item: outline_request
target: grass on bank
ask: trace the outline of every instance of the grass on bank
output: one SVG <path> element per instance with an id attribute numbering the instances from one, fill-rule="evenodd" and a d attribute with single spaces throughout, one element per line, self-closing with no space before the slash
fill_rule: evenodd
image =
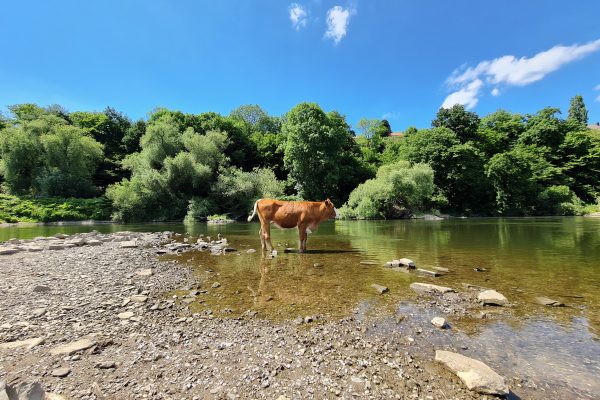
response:
<path id="1" fill-rule="evenodd" d="M 4 194 L 0 194 L 0 223 L 35 222 L 73 221 L 82 220 L 110 220 L 112 209 L 111 202 L 104 197 L 84 199 L 80 198 L 48 198 L 20 197 Z"/>

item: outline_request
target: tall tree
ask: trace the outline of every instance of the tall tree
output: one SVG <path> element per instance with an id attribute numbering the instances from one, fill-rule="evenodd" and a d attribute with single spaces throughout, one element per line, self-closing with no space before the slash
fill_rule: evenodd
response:
<path id="1" fill-rule="evenodd" d="M 295 185 L 299 195 L 305 199 L 320 200 L 330 197 L 336 200 L 341 198 L 340 187 L 346 163 L 341 160 L 349 157 L 352 161 L 351 150 L 358 150 L 353 143 L 353 134 L 342 115 L 335 112 L 327 114 L 315 103 L 300 103 L 287 113 L 282 129 L 287 138 L 284 159 L 285 166 L 290 170 L 290 178 Z"/>
<path id="2" fill-rule="evenodd" d="M 568 114 L 568 120 L 576 122 L 582 126 L 587 126 L 588 122 L 588 114 L 582 95 L 576 95 L 575 97 L 571 98 L 570 103 Z"/>
<path id="3" fill-rule="evenodd" d="M 475 140 L 477 136 L 477 130 L 479 126 L 480 120 L 477 114 L 473 112 L 466 111 L 464 105 L 456 104 L 450 108 L 440 108 L 435 118 L 432 122 L 432 127 L 444 127 L 453 131 L 461 142 L 464 143 L 470 140 Z"/>

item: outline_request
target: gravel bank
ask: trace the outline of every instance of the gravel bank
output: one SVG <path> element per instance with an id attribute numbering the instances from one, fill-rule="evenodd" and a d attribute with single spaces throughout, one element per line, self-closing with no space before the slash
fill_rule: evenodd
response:
<path id="1" fill-rule="evenodd" d="M 414 341 L 427 342 L 426 333 L 420 327 L 379 331 L 376 326 L 360 318 L 351 317 L 336 321 L 293 322 L 275 323 L 259 319 L 249 312 L 242 318 L 220 318 L 221 314 L 192 314 L 184 303 L 165 296 L 172 289 L 211 290 L 193 279 L 187 267 L 173 262 L 159 262 L 155 254 L 166 251 L 155 246 L 170 240 L 170 234 L 140 234 L 126 233 L 106 235 L 93 233 L 57 240 L 42 239 L 10 244 L 21 251 L 0 256 L 0 380 L 14 386 L 24 382 L 39 382 L 45 391 L 76 399 L 202 399 L 206 398 L 245 399 L 361 398 L 470 399 L 493 398 L 467 390 L 459 379 L 433 360 L 433 345 L 428 351 Z"/>

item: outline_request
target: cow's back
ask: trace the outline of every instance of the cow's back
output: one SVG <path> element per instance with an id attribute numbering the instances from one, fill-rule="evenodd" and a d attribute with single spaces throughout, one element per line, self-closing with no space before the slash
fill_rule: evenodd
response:
<path id="1" fill-rule="evenodd" d="M 318 209 L 321 203 L 315 202 L 281 201 L 282 200 L 263 199 L 258 202 L 258 207 L 261 217 L 268 222 L 272 222 L 283 228 L 291 228 L 295 227 L 302 222 L 313 222 L 306 220 L 311 220 L 313 215 Z"/>

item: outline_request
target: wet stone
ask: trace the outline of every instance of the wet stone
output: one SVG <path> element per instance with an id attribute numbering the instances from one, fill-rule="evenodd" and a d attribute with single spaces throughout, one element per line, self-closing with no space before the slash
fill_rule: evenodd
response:
<path id="1" fill-rule="evenodd" d="M 372 284 L 371 287 L 375 289 L 379 294 L 382 294 L 387 292 L 390 290 L 386 287 L 381 285 L 376 284 Z"/>
<path id="2" fill-rule="evenodd" d="M 506 297 L 500 293 L 494 290 L 486 290 L 478 294 L 478 300 L 485 305 L 492 305 L 503 306 L 508 305 L 508 301 Z"/>
<path id="3" fill-rule="evenodd" d="M 564 306 L 564 304 L 556 300 L 551 299 L 544 297 L 536 297 L 535 299 L 537 303 L 546 306 L 556 307 L 560 307 Z"/>
<path id="4" fill-rule="evenodd" d="M 483 362 L 455 353 L 449 351 L 437 350 L 435 354 L 435 360 L 445 365 L 451 371 L 457 375 L 469 389 L 478 393 L 504 396 L 509 393 L 509 389 L 505 381 L 505 378 L 498 374 Z"/>

